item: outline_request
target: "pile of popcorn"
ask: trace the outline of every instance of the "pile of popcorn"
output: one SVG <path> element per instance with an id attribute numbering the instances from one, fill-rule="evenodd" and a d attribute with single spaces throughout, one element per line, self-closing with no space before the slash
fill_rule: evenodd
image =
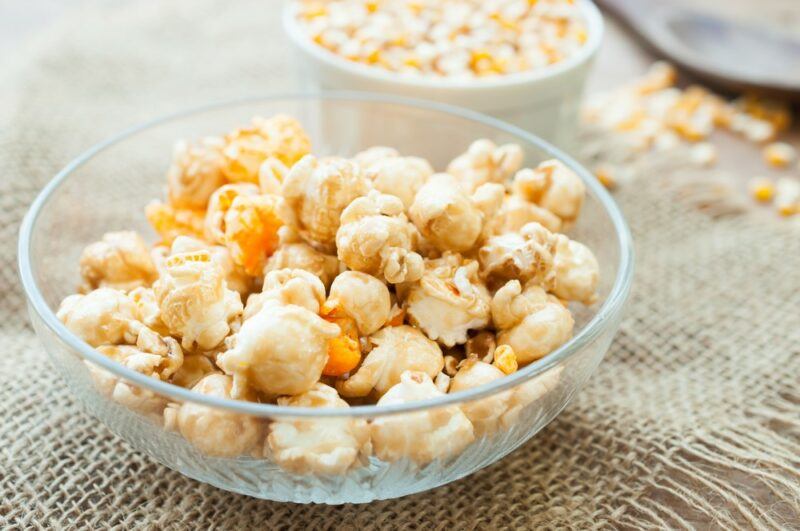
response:
<path id="1" fill-rule="evenodd" d="M 641 78 L 609 92 L 590 96 L 583 106 L 583 121 L 588 134 L 583 146 L 584 158 L 591 164 L 598 179 L 609 187 L 628 181 L 636 171 L 638 161 L 645 160 L 650 163 L 661 157 L 675 164 L 687 163 L 699 167 L 713 167 L 717 161 L 717 149 L 709 138 L 717 130 L 726 130 L 762 147 L 764 163 L 773 169 L 786 169 L 796 162 L 797 152 L 793 146 L 775 139 L 792 124 L 791 108 L 786 104 L 749 95 L 730 102 L 697 84 L 682 90 L 676 86 L 677 74 L 674 66 L 658 61 Z M 800 213 L 800 180 L 784 175 L 777 179 L 755 176 L 749 182 L 750 193 L 757 201 L 774 203 L 775 210 L 784 217 Z"/>
<path id="2" fill-rule="evenodd" d="M 516 73 L 537 69 L 559 62 L 575 54 L 587 40 L 586 26 L 579 6 L 572 0 L 301 0 L 296 3 L 296 17 L 313 42 L 348 60 L 405 74 L 467 79 Z"/>
<path id="3" fill-rule="evenodd" d="M 145 213 L 161 240 L 150 248 L 135 231 L 110 232 L 84 249 L 80 259 L 81 293 L 64 298 L 57 315 L 70 330 L 104 355 L 133 371 L 210 396 L 298 407 L 347 408 L 355 404 L 401 404 L 469 389 L 497 380 L 550 353 L 570 339 L 575 323 L 566 302 L 594 303 L 599 272 L 597 260 L 588 248 L 560 233 L 578 217 L 586 193 L 581 179 L 554 159 L 525 169 L 519 145 L 477 140 L 438 174 L 424 158 L 402 155 L 391 147 L 373 147 L 349 157 L 314 157 L 308 135 L 294 118 L 281 115 L 254 119 L 251 124 L 221 137 L 178 143 L 167 176 L 167 200 L 150 202 Z M 474 402 L 367 421 L 353 418 L 265 420 L 191 403 L 176 404 L 88 364 L 100 392 L 176 431 L 202 451 L 215 456 L 262 455 L 295 472 L 343 473 L 373 455 L 387 462 L 405 458 L 421 464 L 458 453 L 477 437 L 511 426 L 523 408 L 539 399 L 558 383 L 560 367 L 518 387 Z"/>

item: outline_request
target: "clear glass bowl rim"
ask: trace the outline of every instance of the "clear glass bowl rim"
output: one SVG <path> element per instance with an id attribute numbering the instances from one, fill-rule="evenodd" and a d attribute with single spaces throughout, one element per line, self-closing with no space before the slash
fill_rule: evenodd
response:
<path id="1" fill-rule="evenodd" d="M 287 2 L 283 8 L 282 21 L 284 30 L 296 46 L 320 60 L 350 74 L 378 81 L 398 84 L 423 89 L 444 89 L 464 91 L 480 91 L 496 88 L 518 86 L 534 83 L 566 72 L 587 61 L 595 55 L 603 41 L 602 37 L 605 30 L 603 17 L 595 4 L 589 0 L 579 0 L 579 5 L 588 27 L 588 39 L 576 53 L 561 61 L 533 70 L 471 80 L 457 80 L 425 76 L 402 75 L 392 71 L 348 60 L 312 42 L 296 19 L 298 2 L 294 1 Z"/>
<path id="2" fill-rule="evenodd" d="M 232 99 L 191 108 L 170 114 L 130 127 L 95 145 L 70 162 L 51 179 L 34 200 L 21 224 L 18 249 L 18 264 L 24 291 L 30 305 L 46 325 L 62 341 L 88 361 L 140 387 L 181 402 L 189 401 L 207 406 L 260 417 L 331 418 L 372 417 L 411 412 L 466 402 L 492 395 L 523 383 L 569 359 L 573 355 L 586 347 L 611 324 L 622 310 L 632 285 L 634 258 L 631 234 L 620 210 L 608 192 L 593 175 L 570 156 L 538 137 L 520 128 L 489 116 L 456 106 L 422 100 L 357 91 L 326 91 L 307 93 L 283 93 Z M 313 100 L 400 105 L 451 115 L 503 131 L 535 146 L 552 158 L 557 158 L 576 172 L 600 202 L 612 221 L 620 251 L 620 262 L 612 290 L 595 315 L 581 331 L 554 352 L 514 373 L 485 385 L 436 398 L 386 406 L 371 405 L 333 408 L 290 407 L 212 397 L 146 376 L 123 366 L 102 355 L 67 329 L 47 304 L 33 276 L 31 257 L 33 232 L 39 215 L 47 205 L 52 194 L 78 169 L 100 152 L 150 128 L 199 113 L 247 104 L 282 100 Z"/>

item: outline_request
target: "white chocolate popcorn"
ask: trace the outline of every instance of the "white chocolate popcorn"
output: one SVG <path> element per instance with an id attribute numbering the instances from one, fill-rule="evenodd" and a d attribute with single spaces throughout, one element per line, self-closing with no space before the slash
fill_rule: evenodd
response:
<path id="1" fill-rule="evenodd" d="M 69 330 L 93 347 L 133 342 L 138 333 L 139 321 L 139 314 L 137 305 L 124 292 L 110 288 L 100 288 L 85 295 L 72 295 L 67 297 L 62 301 L 58 311 L 57 316 Z"/>
<path id="2" fill-rule="evenodd" d="M 245 454 L 256 446 L 261 439 L 263 430 L 260 419 L 249 416 L 235 413 L 227 410 L 209 407 L 189 402 L 169 408 L 165 411 L 165 423 L 168 428 L 176 427 L 185 438 L 201 452 L 207 455 L 221 457 L 234 457 Z M 193 392 L 222 399 L 232 399 L 233 380 L 230 376 L 219 374 L 211 374 L 204 377 L 192 387 Z M 252 399 L 252 395 L 246 397 Z"/>
<path id="3" fill-rule="evenodd" d="M 527 407 L 542 399 L 557 387 L 563 370 L 563 366 L 557 366 L 534 378 L 529 381 L 523 383 L 511 390 L 511 396 L 508 402 L 508 409 L 502 416 L 500 420 L 501 425 L 507 430 L 517 424 L 520 416 Z"/>
<path id="4" fill-rule="evenodd" d="M 355 418 L 320 418 L 279 419 L 272 423 L 267 441 L 269 449 L 278 465 L 294 473 L 334 474 L 343 474 L 356 463 L 360 454 L 369 452 L 369 428 L 366 420 Z M 278 405 L 290 407 L 349 408 L 349 404 L 340 398 L 335 389 L 318 382 L 309 390 L 297 396 L 278 398 Z"/>
<path id="5" fill-rule="evenodd" d="M 218 356 L 217 365 L 228 374 L 233 375 L 236 385 L 233 395 L 238 397 L 238 389 L 250 387 L 271 396 L 300 394 L 312 388 L 319 379 L 328 358 L 327 350 L 328 340 L 339 335 L 340 331 L 338 326 L 323 319 L 318 315 L 300 306 L 282 303 L 274 299 L 266 301 L 262 309 L 244 321 L 231 349 Z"/>
<path id="6" fill-rule="evenodd" d="M 568 309 L 538 286 L 530 283 L 523 290 L 519 281 L 513 279 L 496 292 L 491 303 L 493 322 L 498 331 L 496 344 L 511 346 L 520 364 L 526 364 L 541 358 L 552 352 L 571 338 L 574 324 L 574 320 Z"/>
<path id="7" fill-rule="evenodd" d="M 268 300 L 275 300 L 283 304 L 293 304 L 304 308 L 315 314 L 319 313 L 321 305 L 325 302 L 325 287 L 319 279 L 310 272 L 299 269 L 279 269 L 266 274 L 261 293 L 252 295 L 248 298 L 244 313 L 244 320 L 248 319 L 260 311 Z"/>
<path id="8" fill-rule="evenodd" d="M 465 153 L 461 154 L 450 162 L 447 168 L 447 173 L 455 177 L 464 190 L 470 194 L 483 184 L 488 183 L 496 183 L 503 184 L 521 167 L 524 154 L 521 147 L 516 144 L 506 144 L 498 146 L 488 139 L 481 139 L 472 143 Z"/>
<path id="9" fill-rule="evenodd" d="M 229 333 L 231 321 L 241 314 L 243 307 L 238 293 L 226 287 L 223 270 L 213 261 L 208 250 L 196 252 L 175 254 L 166 259 L 163 274 L 153 287 L 161 313 L 161 319 L 172 335 L 181 338 L 181 344 L 185 349 L 190 350 L 196 347 L 207 351 L 217 346 Z"/>
<path id="10" fill-rule="evenodd" d="M 207 206 L 209 199 L 214 191 L 225 183 L 225 177 L 222 172 L 223 162 L 222 148 L 224 143 L 221 138 L 211 137 L 202 139 L 198 144 L 191 144 L 185 141 L 180 141 L 175 144 L 172 162 L 167 173 L 168 197 L 170 204 L 176 208 L 203 209 Z"/>
<path id="11" fill-rule="evenodd" d="M 465 403 L 460 406 L 462 410 L 473 425 L 476 437 L 485 434 L 495 431 L 502 416 L 508 409 L 512 396 L 512 391 L 505 391 Z M 505 376 L 504 372 L 491 364 L 475 359 L 467 359 L 461 365 L 450 383 L 449 393 L 453 393 L 470 389 L 483 385 L 488 384 Z"/>
<path id="12" fill-rule="evenodd" d="M 343 210 L 355 199 L 366 194 L 371 186 L 369 181 L 362 173 L 358 165 L 345 159 L 333 158 L 321 161 L 309 154 L 293 166 L 283 182 L 283 195 L 289 206 L 295 213 L 300 234 L 307 242 L 323 251 L 334 251 L 336 243 L 336 236 Z"/>
<path id="13" fill-rule="evenodd" d="M 224 274 L 227 287 L 238 292 L 244 298 L 253 290 L 253 280 L 250 276 L 246 274 L 242 267 L 234 263 L 229 251 L 227 247 L 220 245 L 211 245 L 202 240 L 185 236 L 179 236 L 173 241 L 169 255 L 207 250 L 211 255 L 211 260 L 220 266 Z M 162 261 L 162 266 L 166 258 Z"/>
<path id="14" fill-rule="evenodd" d="M 339 274 L 342 267 L 337 257 L 319 252 L 309 245 L 301 242 L 283 243 L 267 261 L 264 271 L 265 275 L 272 271 L 280 269 L 301 269 L 309 272 L 318 277 L 326 288 L 330 287 L 332 281 Z"/>
<path id="15" fill-rule="evenodd" d="M 550 288 L 555 280 L 554 259 L 558 237 L 538 223 L 532 222 L 527 224 L 518 232 L 511 232 L 491 237 L 480 249 L 478 254 L 482 276 L 493 283 L 516 279 L 523 283 L 530 281 Z"/>
<path id="16" fill-rule="evenodd" d="M 494 216 L 490 217 L 485 224 L 483 234 L 484 238 L 511 232 L 517 232 L 525 225 L 531 222 L 537 222 L 552 232 L 559 232 L 562 227 L 561 219 L 553 213 L 530 202 L 515 194 L 510 194 L 505 197 L 501 206 Z"/>
<path id="17" fill-rule="evenodd" d="M 336 241 L 338 257 L 348 268 L 382 278 L 391 283 L 407 282 L 417 280 L 422 272 L 422 257 L 413 250 L 418 236 L 416 230 L 403 213 L 403 203 L 396 197 L 372 190 L 367 196 L 355 199 L 341 214 L 341 224 L 336 235 Z"/>
<path id="18" fill-rule="evenodd" d="M 446 174 L 434 174 L 417 193 L 413 203 L 409 210 L 409 217 L 420 232 L 432 245 L 443 251 L 467 251 L 475 245 L 482 230 L 483 213 L 459 186 L 457 181 L 453 176 Z"/>
<path id="19" fill-rule="evenodd" d="M 444 368 L 444 360 L 440 347 L 415 328 L 405 325 L 384 328 L 369 338 L 372 348 L 357 371 L 347 379 L 337 382 L 337 389 L 343 397 L 359 397 L 366 396 L 374 390 L 378 396 L 382 395 L 399 382 L 403 373 L 407 371 L 416 371 L 424 374 L 431 378 L 435 377 Z"/>
<path id="20" fill-rule="evenodd" d="M 80 270 L 83 281 L 81 291 L 86 293 L 99 287 L 104 287 L 127 291 L 138 287 L 149 286 L 155 279 L 157 275 L 155 265 L 146 244 L 138 233 L 132 231 L 106 232 L 101 240 L 91 244 L 84 249 L 80 258 Z"/>
<path id="21" fill-rule="evenodd" d="M 586 190 L 583 180 L 563 163 L 554 159 L 540 163 L 535 169 L 522 169 L 514 176 L 513 187 L 514 193 L 527 200 L 555 214 L 564 221 L 572 221 L 577 217 L 584 202 Z"/>
<path id="22" fill-rule="evenodd" d="M 227 184 L 214 191 L 210 198 L 204 221 L 204 229 L 203 233 L 206 240 L 214 243 L 221 244 L 225 244 L 225 215 L 232 205 L 235 198 L 239 196 L 254 196 L 260 193 L 259 187 L 251 183 L 237 183 L 235 184 Z"/>
<path id="23" fill-rule="evenodd" d="M 331 286 L 327 304 L 333 306 L 339 306 L 346 314 L 354 319 L 361 335 L 370 335 L 378 331 L 389 319 L 392 306 L 390 292 L 384 283 L 372 276 L 364 273 L 353 271 L 346 271 L 337 276 Z"/>
<path id="24" fill-rule="evenodd" d="M 420 280 L 409 287 L 405 297 L 405 307 L 411 322 L 425 332 L 428 337 L 449 347 L 467 342 L 467 330 L 484 328 L 490 320 L 490 294 L 478 276 L 478 262 L 464 259 L 456 253 L 445 253 L 442 258 L 426 261 L 425 272 Z"/>
<path id="25" fill-rule="evenodd" d="M 589 248 L 582 244 L 570 239 L 563 235 L 558 235 L 553 265 L 555 274 L 555 285 L 552 291 L 558 297 L 565 300 L 579 301 L 585 304 L 591 304 L 597 298 L 596 291 L 599 278 L 599 266 L 596 258 Z"/>
<path id="26" fill-rule="evenodd" d="M 372 182 L 373 187 L 380 192 L 398 197 L 402 202 L 406 211 L 411 207 L 416 193 L 434 172 L 432 167 L 425 159 L 417 157 L 396 157 L 382 159 L 363 167 L 366 175 Z"/>
<path id="27" fill-rule="evenodd" d="M 406 457 L 421 466 L 436 459 L 445 459 L 459 453 L 474 440 L 473 426 L 458 406 L 446 406 L 439 408 L 376 418 L 370 425 L 374 453 L 380 460 L 392 462 Z M 444 395 L 434 384 L 429 375 L 421 372 L 406 371 L 402 375 L 399 382 L 386 392 L 377 403 L 379 406 L 410 403 L 415 401 L 439 397 Z"/>

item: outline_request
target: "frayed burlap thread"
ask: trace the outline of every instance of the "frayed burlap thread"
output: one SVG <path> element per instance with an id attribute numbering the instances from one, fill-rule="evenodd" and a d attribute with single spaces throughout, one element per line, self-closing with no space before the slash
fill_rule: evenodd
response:
<path id="1" fill-rule="evenodd" d="M 0 86 L 4 127 L 0 143 L 3 171 L 0 183 L 0 334 L 3 349 L 0 358 L 0 527 L 7 529 L 206 529 L 281 528 L 289 529 L 468 528 L 678 529 L 715 528 L 780 529 L 800 527 L 800 235 L 796 225 L 742 215 L 714 220 L 676 201 L 653 179 L 619 190 L 617 197 L 634 232 L 637 254 L 636 282 L 620 332 L 599 371 L 565 411 L 536 437 L 502 461 L 463 480 L 426 493 L 362 506 L 303 506 L 258 500 L 228 493 L 186 478 L 137 453 L 81 410 L 47 360 L 28 323 L 15 263 L 18 223 L 35 194 L 58 168 L 91 144 L 128 125 L 192 104 L 295 87 L 290 59 L 274 13 L 262 2 L 223 3 L 206 0 L 163 3 L 132 3 L 83 11 L 63 21 L 47 38 L 24 49 Z"/>

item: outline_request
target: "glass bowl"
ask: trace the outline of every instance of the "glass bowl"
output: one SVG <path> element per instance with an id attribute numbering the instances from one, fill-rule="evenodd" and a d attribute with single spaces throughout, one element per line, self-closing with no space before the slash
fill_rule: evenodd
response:
<path id="1" fill-rule="evenodd" d="M 135 448 L 187 476 L 232 491 L 266 499 L 306 503 L 355 503 L 397 497 L 425 490 L 459 479 L 500 459 L 533 436 L 563 409 L 601 361 L 616 331 L 631 284 L 633 268 L 631 238 L 620 210 L 598 181 L 572 159 L 526 131 L 482 115 L 446 105 L 361 93 L 333 93 L 310 95 L 280 95 L 215 104 L 169 116 L 130 129 L 89 150 L 64 168 L 36 198 L 22 225 L 19 244 L 19 265 L 33 325 L 56 369 L 87 410 Z M 164 177 L 174 140 L 226 132 L 257 114 L 267 116 L 285 112 L 301 120 L 312 139 L 316 155 L 349 155 L 373 145 L 387 145 L 428 159 L 439 169 L 477 138 L 488 138 L 498 143 L 515 142 L 523 147 L 529 167 L 549 158 L 560 159 L 584 179 L 589 193 L 581 216 L 569 234 L 590 247 L 602 265 L 598 302 L 590 307 L 574 305 L 575 337 L 551 354 L 506 377 L 480 387 L 427 400 L 391 406 L 356 406 L 342 409 L 296 408 L 229 400 L 203 395 L 137 373 L 103 356 L 70 332 L 54 315 L 62 298 L 74 292 L 79 280 L 78 261 L 82 248 L 109 230 L 134 229 L 152 241 L 156 238 L 142 214 L 145 203 L 163 193 Z M 396 427 L 399 436 L 406 425 L 424 425 L 431 415 L 455 415 L 467 408 L 485 408 L 490 413 L 472 442 L 447 456 L 433 445 L 433 456 L 382 461 L 366 450 L 346 473 L 298 472 L 279 467 L 272 457 L 265 436 L 276 421 L 309 427 L 355 423 L 370 431 L 379 425 Z M 257 428 L 257 436 L 243 455 L 225 456 L 192 443 L 176 431 L 165 428 L 165 412 L 186 403 L 209 415 L 234 420 Z M 233 430 L 230 440 L 238 443 L 244 435 Z"/>

